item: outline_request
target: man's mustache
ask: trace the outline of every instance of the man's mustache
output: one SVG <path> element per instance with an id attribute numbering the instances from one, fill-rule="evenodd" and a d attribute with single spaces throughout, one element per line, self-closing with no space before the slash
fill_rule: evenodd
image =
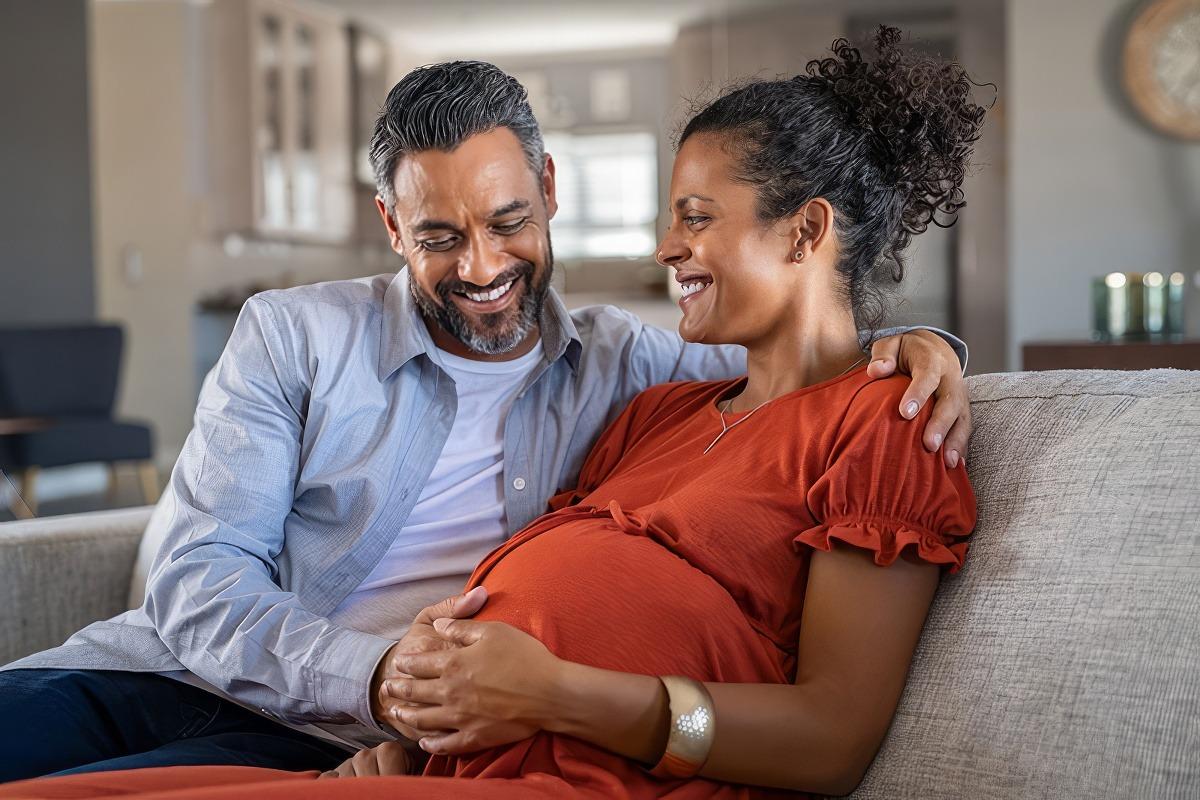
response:
<path id="1" fill-rule="evenodd" d="M 478 293 L 489 292 L 509 282 L 523 277 L 527 279 L 531 277 L 534 270 L 532 262 L 526 261 L 507 270 L 499 275 L 487 286 L 479 286 L 475 284 L 464 282 L 454 277 L 448 277 L 438 284 L 439 294 L 447 295 L 451 293 L 463 293 L 467 292 Z"/>

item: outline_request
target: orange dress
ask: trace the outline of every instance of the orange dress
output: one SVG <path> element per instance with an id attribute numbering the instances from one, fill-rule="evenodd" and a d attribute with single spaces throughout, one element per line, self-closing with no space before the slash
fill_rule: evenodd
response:
<path id="1" fill-rule="evenodd" d="M 534 635 L 561 659 L 632 673 L 685 675 L 708 682 L 791 683 L 795 674 L 801 615 L 812 548 L 829 550 L 833 538 L 872 551 L 876 563 L 885 568 L 907 549 L 910 557 L 945 566 L 951 574 L 961 568 L 975 521 L 975 499 L 963 467 L 949 470 L 920 444 L 928 407 L 913 421 L 902 420 L 896 412 L 907 378 L 872 381 L 862 369 L 782 396 L 772 401 L 733 428 L 706 454 L 702 452 L 722 429 L 716 404 L 745 379 L 660 385 L 641 393 L 601 436 L 581 471 L 577 488 L 552 498 L 551 510 L 485 558 L 468 583 L 488 587 L 489 601 L 477 619 L 505 622 Z M 177 767 L 27 781 L 0 787 L 0 798 L 82 797 L 95 794 L 225 800 L 309 797 L 499 797 L 756 798 L 796 794 L 700 779 L 667 781 L 654 778 L 635 763 L 573 738 L 543 732 L 517 743 L 458 758 L 433 757 L 424 775 L 310 782 L 313 775 L 240 767 Z"/>

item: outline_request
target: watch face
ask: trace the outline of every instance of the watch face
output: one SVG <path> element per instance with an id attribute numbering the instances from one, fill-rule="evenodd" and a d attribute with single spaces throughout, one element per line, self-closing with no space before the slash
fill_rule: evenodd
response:
<path id="1" fill-rule="evenodd" d="M 1143 7 L 1130 28 L 1125 47 L 1124 62 L 1125 85 L 1132 103 L 1147 121 L 1164 133 L 1187 139 L 1200 139 L 1200 0 L 1154 0 Z"/>
<path id="2" fill-rule="evenodd" d="M 1189 114 L 1200 115 L 1200 8 L 1194 8 L 1185 11 L 1164 28 L 1153 58 L 1153 74 L 1166 99 Z"/>

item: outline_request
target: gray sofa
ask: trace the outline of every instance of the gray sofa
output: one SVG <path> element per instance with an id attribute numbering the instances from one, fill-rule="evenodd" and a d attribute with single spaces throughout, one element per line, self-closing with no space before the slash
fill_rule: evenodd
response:
<path id="1" fill-rule="evenodd" d="M 1140 372 L 1073 371 L 975 376 L 970 381 L 976 425 L 968 462 L 979 501 L 980 521 L 962 573 L 943 579 L 911 670 L 907 688 L 889 735 L 855 798 L 1200 798 L 1200 372 L 1157 370 Z M 140 537 L 151 510 L 145 508 L 0 525 L 0 664 L 59 642 L 74 630 L 125 609 Z"/>

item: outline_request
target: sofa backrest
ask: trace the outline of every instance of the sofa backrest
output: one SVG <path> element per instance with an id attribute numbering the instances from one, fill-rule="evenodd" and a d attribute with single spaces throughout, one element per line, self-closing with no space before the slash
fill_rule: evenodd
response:
<path id="1" fill-rule="evenodd" d="M 976 427 L 967 462 L 979 503 L 979 522 L 962 572 L 943 578 L 910 672 L 907 687 L 887 739 L 854 798 L 933 798 L 1200 797 L 1200 372 L 1155 370 L 1135 372 L 1073 371 L 984 375 L 969 379 Z"/>

